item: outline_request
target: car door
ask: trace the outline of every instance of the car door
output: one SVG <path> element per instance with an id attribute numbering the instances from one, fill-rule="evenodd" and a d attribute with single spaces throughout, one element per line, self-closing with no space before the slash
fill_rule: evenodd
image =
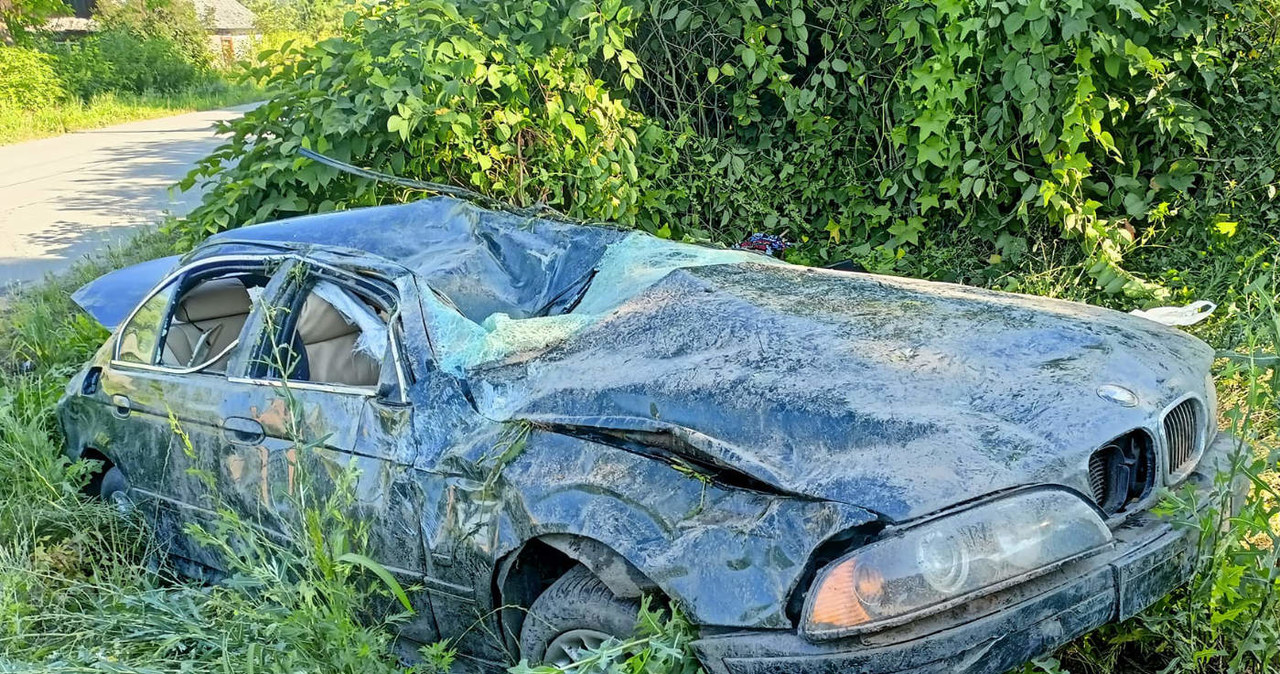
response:
<path id="1" fill-rule="evenodd" d="M 224 408 L 224 450 L 238 465 L 236 488 L 252 517 L 281 536 L 299 537 L 300 509 L 310 506 L 322 507 L 330 498 L 351 499 L 350 514 L 368 527 L 368 543 L 360 552 L 381 563 L 406 586 L 422 583 L 425 559 L 419 522 L 424 497 L 413 467 L 416 448 L 412 438 L 410 408 L 405 397 L 407 375 L 399 357 L 399 296 L 391 283 L 346 272 L 339 268 L 310 261 L 296 261 L 281 272 L 283 281 L 268 294 L 269 302 L 251 326 L 254 347 L 246 352 L 237 375 L 230 379 L 237 389 Z M 402 635 L 427 644 L 438 637 L 427 598 L 423 595 L 415 597 L 416 617 L 401 628 Z"/>
<path id="2" fill-rule="evenodd" d="M 111 410 L 114 426 L 99 439 L 100 449 L 126 474 L 135 501 L 154 515 L 159 535 L 177 557 L 216 567 L 218 561 L 181 534 L 186 523 L 208 520 L 216 506 L 221 428 L 220 402 L 228 392 L 227 366 L 237 355 L 253 310 L 252 296 L 263 292 L 274 262 L 264 257 L 245 256 L 202 261 L 184 267 L 161 282 L 124 321 L 112 345 L 112 357 L 100 374 L 99 397 Z"/>

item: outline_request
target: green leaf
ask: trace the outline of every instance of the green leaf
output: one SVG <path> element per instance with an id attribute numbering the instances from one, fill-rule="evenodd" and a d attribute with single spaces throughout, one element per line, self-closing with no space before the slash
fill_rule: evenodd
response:
<path id="1" fill-rule="evenodd" d="M 1013 37 L 1024 24 L 1026 20 L 1024 15 L 1018 11 L 1007 16 L 1003 23 L 1004 29 L 1009 37 Z"/>
<path id="2" fill-rule="evenodd" d="M 1105 72 L 1111 77 L 1118 77 L 1121 67 L 1124 63 L 1124 59 L 1121 55 L 1111 54 L 1106 57 L 1104 63 Z"/>
<path id="3" fill-rule="evenodd" d="M 403 140 L 408 140 L 409 134 L 409 121 L 398 115 L 391 115 L 388 119 L 386 125 L 387 131 L 393 133 L 398 133 Z"/>
<path id="4" fill-rule="evenodd" d="M 339 557 L 337 561 L 362 567 L 376 575 L 400 602 L 406 610 L 412 613 L 414 610 L 405 592 L 402 587 L 384 566 L 366 556 L 352 552 L 347 552 Z"/>
<path id="5" fill-rule="evenodd" d="M 799 8 L 795 8 L 791 14 L 791 21 L 792 25 L 798 27 L 804 25 L 806 20 L 805 12 Z"/>
<path id="6" fill-rule="evenodd" d="M 1126 12 L 1132 17 L 1147 23 L 1154 22 L 1154 17 L 1136 0 L 1109 0 L 1109 5 Z"/>

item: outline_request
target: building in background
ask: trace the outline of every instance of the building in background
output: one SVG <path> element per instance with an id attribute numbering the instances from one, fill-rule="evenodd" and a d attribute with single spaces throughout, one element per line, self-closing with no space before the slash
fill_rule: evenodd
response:
<path id="1" fill-rule="evenodd" d="M 242 58 L 247 58 L 253 42 L 259 36 L 254 13 L 236 0 L 193 0 L 197 14 L 208 29 L 210 48 L 215 57 L 228 64 Z"/>

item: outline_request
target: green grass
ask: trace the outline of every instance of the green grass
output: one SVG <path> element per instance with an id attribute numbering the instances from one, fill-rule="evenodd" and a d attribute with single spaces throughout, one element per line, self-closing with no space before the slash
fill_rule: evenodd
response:
<path id="1" fill-rule="evenodd" d="M 175 94 L 145 94 L 139 95 L 112 93 L 99 95 L 87 102 L 75 99 L 45 109 L 29 110 L 0 106 L 0 145 L 53 136 L 76 131 L 104 127 L 127 122 L 157 118 L 189 112 L 221 108 L 259 100 L 264 96 L 260 90 L 252 86 L 230 85 L 219 81 L 193 90 Z"/>

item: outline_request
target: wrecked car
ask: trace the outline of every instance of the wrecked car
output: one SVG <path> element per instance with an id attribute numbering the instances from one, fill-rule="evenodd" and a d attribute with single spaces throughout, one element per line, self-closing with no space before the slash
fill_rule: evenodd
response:
<path id="1" fill-rule="evenodd" d="M 102 462 L 92 487 L 99 495 L 153 512 L 162 533 L 208 516 L 209 489 L 268 529 L 295 476 L 291 423 L 303 426 L 327 465 L 359 468 L 357 514 L 370 526 L 369 556 L 421 589 L 399 638 L 425 644 L 449 637 L 471 664 L 497 669 L 517 660 L 564 664 L 609 638 L 628 638 L 644 595 L 679 606 L 700 633 L 692 648 L 708 672 L 1002 672 L 1101 625 L 1139 612 L 1189 578 L 1197 537 L 1150 512 L 1162 487 L 1208 490 L 1235 441 L 1217 429 L 1210 348 L 1188 335 L 1145 319 L 1087 305 L 917 280 L 796 266 L 753 252 L 678 243 L 638 232 L 483 209 L 459 199 L 438 197 L 405 204 L 302 217 L 219 233 L 183 257 L 156 260 L 109 274 L 79 290 L 74 298 L 114 334 L 71 381 L 58 411 L 70 454 Z M 169 549 L 184 564 L 216 568 L 218 559 L 175 533 Z M 189 450 L 174 436 L 171 414 L 189 438 Z"/>

